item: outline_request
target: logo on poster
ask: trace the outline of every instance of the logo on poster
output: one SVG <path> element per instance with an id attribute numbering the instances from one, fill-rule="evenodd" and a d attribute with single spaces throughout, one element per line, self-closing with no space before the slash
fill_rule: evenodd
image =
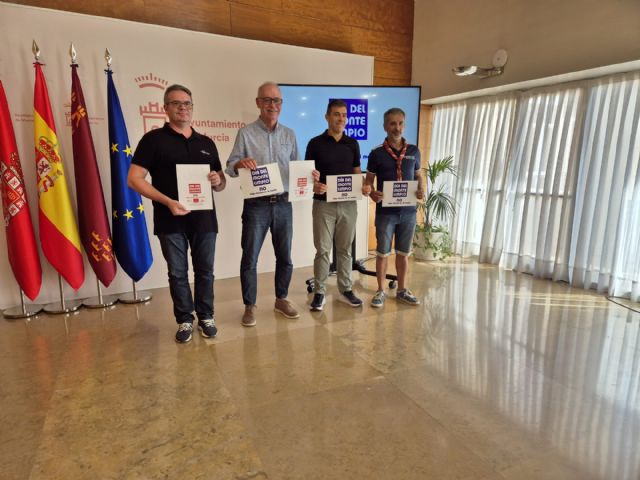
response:
<path id="1" fill-rule="evenodd" d="M 345 129 L 345 133 L 349 136 L 357 140 L 367 140 L 368 110 L 368 99 L 343 99 L 347 105 L 347 123 Z"/>
<path id="2" fill-rule="evenodd" d="M 408 195 L 408 185 L 405 181 L 405 183 L 396 183 L 393 185 L 393 189 L 392 196 L 395 198 L 406 198 Z"/>
<path id="3" fill-rule="evenodd" d="M 266 167 L 259 167 L 251 171 L 251 178 L 254 186 L 261 186 L 271 184 L 270 179 L 268 171 Z"/>
<path id="4" fill-rule="evenodd" d="M 350 176 L 338 176 L 337 179 L 337 192 L 351 192 L 352 190 L 352 177 Z"/>

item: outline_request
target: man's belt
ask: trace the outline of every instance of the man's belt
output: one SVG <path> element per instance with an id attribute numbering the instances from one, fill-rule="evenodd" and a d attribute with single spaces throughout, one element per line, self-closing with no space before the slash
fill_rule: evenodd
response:
<path id="1" fill-rule="evenodd" d="M 277 195 L 264 196 L 251 199 L 246 199 L 246 201 L 253 202 L 264 202 L 269 203 L 288 202 L 288 191 Z"/>

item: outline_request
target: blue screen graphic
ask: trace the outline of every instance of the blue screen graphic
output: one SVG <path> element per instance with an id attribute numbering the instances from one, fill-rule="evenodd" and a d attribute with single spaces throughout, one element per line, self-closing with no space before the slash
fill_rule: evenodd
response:
<path id="1" fill-rule="evenodd" d="M 420 102 L 420 87 L 414 87 L 299 85 L 281 84 L 280 87 L 284 101 L 279 121 L 295 131 L 301 156 L 304 156 L 307 144 L 310 139 L 324 132 L 327 128 L 325 117 L 327 104 L 332 99 L 344 99 L 348 106 L 347 113 L 348 117 L 345 132 L 359 141 L 361 155 L 361 169 L 365 171 L 370 151 L 382 143 L 386 136 L 383 126 L 384 112 L 393 107 L 400 107 L 406 113 L 404 136 L 409 143 L 417 144 Z"/>

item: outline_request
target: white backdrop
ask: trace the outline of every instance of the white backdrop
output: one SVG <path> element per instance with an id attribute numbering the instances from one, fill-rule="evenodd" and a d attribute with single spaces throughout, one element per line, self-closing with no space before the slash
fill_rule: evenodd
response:
<path id="1" fill-rule="evenodd" d="M 41 60 L 47 81 L 69 187 L 75 204 L 71 128 L 67 121 L 70 108 L 71 81 L 69 48 L 72 41 L 78 53 L 79 73 L 87 105 L 108 211 L 110 211 L 110 176 L 104 51 L 108 46 L 113 57 L 114 79 L 122 105 L 132 149 L 146 130 L 165 121 L 161 112 L 163 88 L 174 83 L 186 85 L 192 90 L 194 103 L 194 125 L 197 130 L 214 138 L 224 167 L 240 124 L 255 121 L 258 113 L 254 100 L 258 85 L 268 80 L 284 83 L 339 84 L 371 85 L 373 76 L 373 58 L 355 55 L 241 39 L 92 16 L 0 3 L 0 75 L 8 100 L 25 177 L 31 213 L 37 235 L 37 205 L 33 137 L 33 90 L 34 78 L 32 40 L 37 42 L 42 52 Z M 215 272 L 217 279 L 239 275 L 242 199 L 238 179 L 231 179 L 225 191 L 215 195 L 220 229 L 216 251 Z M 293 263 L 296 268 L 311 265 L 313 259 L 311 215 L 311 201 L 294 203 Z M 4 228 L 0 234 L 0 309 L 19 303 L 19 291 L 6 256 L 6 235 Z M 138 284 L 140 288 L 167 287 L 165 263 L 156 237 L 150 234 L 154 258 L 152 268 Z M 43 285 L 37 303 L 43 303 L 58 300 L 57 274 L 42 255 Z M 76 293 L 65 285 L 66 298 L 84 298 L 96 295 L 95 275 L 85 259 L 85 283 Z M 367 249 L 367 202 L 359 202 L 357 257 L 365 257 Z M 275 264 L 270 238 L 266 238 L 258 266 L 259 271 L 273 271 Z M 119 293 L 131 290 L 131 280 L 119 268 L 117 276 L 105 293 Z M 149 232 L 153 232 L 151 203 L 144 199 Z M 302 156 L 307 145 L 299 145 Z"/>

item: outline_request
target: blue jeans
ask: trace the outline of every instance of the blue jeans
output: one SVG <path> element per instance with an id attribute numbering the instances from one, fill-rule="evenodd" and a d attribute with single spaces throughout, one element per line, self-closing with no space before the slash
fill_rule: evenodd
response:
<path id="1" fill-rule="evenodd" d="M 245 200 L 242 216 L 242 228 L 241 245 L 243 250 L 240 268 L 240 273 L 243 301 L 245 305 L 255 305 L 257 297 L 257 261 L 268 230 L 271 232 L 273 246 L 276 259 L 275 282 L 275 293 L 277 298 L 287 298 L 293 268 L 291 253 L 292 235 L 293 231 L 292 222 L 292 206 L 290 202 L 282 201 L 271 203 L 267 200 L 255 199 L 253 200 Z"/>
<path id="2" fill-rule="evenodd" d="M 213 232 L 205 233 L 184 233 L 162 234 L 158 235 L 163 255 L 167 263 L 170 293 L 173 301 L 173 310 L 177 323 L 194 322 L 192 313 L 195 309 L 198 320 L 213 319 L 213 301 L 214 297 L 213 288 L 214 279 L 213 266 L 217 233 Z M 190 247 L 194 276 L 194 297 L 191 291 L 188 279 L 188 263 L 187 252 Z"/>
<path id="3" fill-rule="evenodd" d="M 411 255 L 413 238 L 416 222 L 416 212 L 414 210 L 405 213 L 389 214 L 381 214 L 377 213 L 375 220 L 377 245 L 376 250 L 377 257 L 385 257 L 390 254 L 392 241 L 395 235 L 395 248 L 396 254 L 407 256 Z"/>

